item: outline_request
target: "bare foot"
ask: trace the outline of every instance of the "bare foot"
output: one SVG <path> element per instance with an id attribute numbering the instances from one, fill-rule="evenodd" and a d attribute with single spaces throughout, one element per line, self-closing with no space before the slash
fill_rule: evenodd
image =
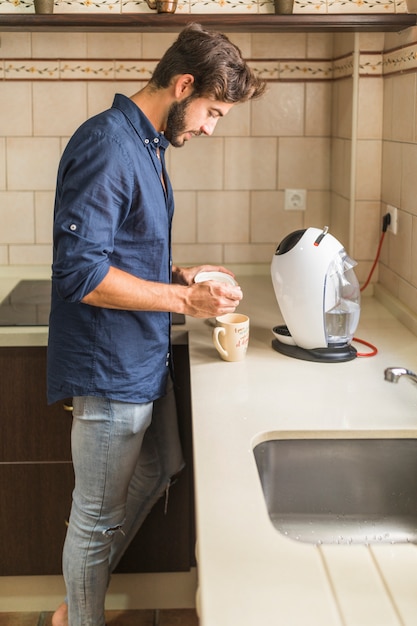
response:
<path id="1" fill-rule="evenodd" d="M 57 609 L 53 615 L 52 618 L 52 626 L 68 626 L 68 609 L 67 605 L 64 601 Z"/>

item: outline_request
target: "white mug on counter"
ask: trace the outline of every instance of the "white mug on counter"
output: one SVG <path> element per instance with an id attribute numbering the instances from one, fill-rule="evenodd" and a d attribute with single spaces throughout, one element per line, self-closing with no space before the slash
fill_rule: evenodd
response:
<path id="1" fill-rule="evenodd" d="M 239 361 L 243 360 L 246 354 L 249 340 L 249 318 L 245 315 L 236 313 L 232 313 L 216 317 L 216 326 L 213 332 L 213 342 L 215 347 L 223 360 L 231 362 Z"/>

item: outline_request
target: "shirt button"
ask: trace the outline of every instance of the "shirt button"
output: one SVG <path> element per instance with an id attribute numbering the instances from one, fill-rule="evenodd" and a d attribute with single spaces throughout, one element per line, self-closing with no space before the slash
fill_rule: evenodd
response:
<path id="1" fill-rule="evenodd" d="M 149 144 L 149 139 L 145 139 L 144 141 L 145 145 Z"/>
<path id="2" fill-rule="evenodd" d="M 77 228 L 78 227 L 74 224 L 71 224 L 69 228 L 70 228 L 71 231 L 75 231 Z"/>
<path id="3" fill-rule="evenodd" d="M 159 138 L 154 138 L 154 140 L 153 140 L 155 144 L 158 144 L 159 142 Z"/>

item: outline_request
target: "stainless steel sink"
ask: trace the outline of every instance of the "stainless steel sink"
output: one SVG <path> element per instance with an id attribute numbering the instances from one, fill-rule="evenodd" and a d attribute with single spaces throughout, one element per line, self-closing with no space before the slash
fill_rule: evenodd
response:
<path id="1" fill-rule="evenodd" d="M 304 542 L 319 544 L 417 543 L 417 439 L 275 439 L 262 442 L 253 449 L 269 516 L 276 529 L 287 537 Z"/>

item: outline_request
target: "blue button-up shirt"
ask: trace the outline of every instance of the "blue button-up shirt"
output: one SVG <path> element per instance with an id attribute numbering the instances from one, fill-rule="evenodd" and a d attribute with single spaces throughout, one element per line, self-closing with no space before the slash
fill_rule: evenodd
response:
<path id="1" fill-rule="evenodd" d="M 174 206 L 172 188 L 165 170 L 164 154 L 169 142 L 158 133 L 140 109 L 128 98 L 118 94 L 114 100 L 112 108 L 88 120 L 77 130 L 65 149 L 58 171 L 54 218 L 54 242 L 52 276 L 52 302 L 49 329 L 48 356 L 48 402 L 54 402 L 63 398 L 82 395 L 102 396 L 128 402 L 149 402 L 164 394 L 168 371 L 170 347 L 170 314 L 163 312 L 131 311 L 94 307 L 81 302 L 84 296 L 98 286 L 112 266 L 146 280 L 169 283 L 171 279 L 171 224 Z"/>

